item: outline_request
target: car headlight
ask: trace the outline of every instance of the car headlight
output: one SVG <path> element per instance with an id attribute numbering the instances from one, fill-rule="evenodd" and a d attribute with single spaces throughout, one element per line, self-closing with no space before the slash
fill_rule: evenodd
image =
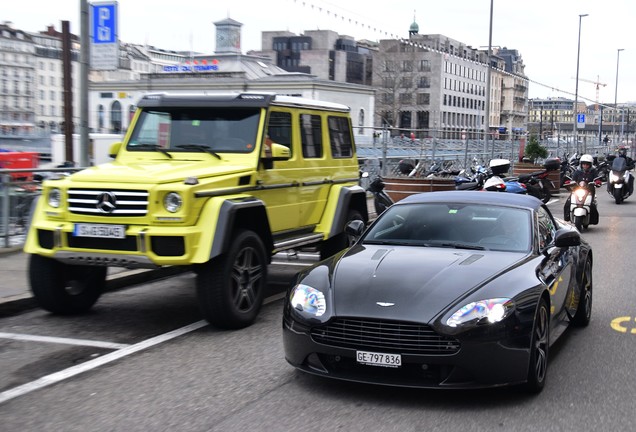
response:
<path id="1" fill-rule="evenodd" d="M 321 317 L 326 311 L 327 304 L 324 294 L 320 291 L 307 285 L 299 284 L 292 290 L 290 297 L 290 303 L 292 308 L 310 317 Z"/>
<path id="2" fill-rule="evenodd" d="M 168 212 L 175 213 L 182 207 L 183 201 L 179 193 L 175 192 L 170 192 L 165 196 L 163 201 L 164 207 Z"/>
<path id="3" fill-rule="evenodd" d="M 48 203 L 51 207 L 58 208 L 60 207 L 61 201 L 61 193 L 60 189 L 56 188 L 54 188 L 49 191 L 48 196 Z"/>
<path id="4" fill-rule="evenodd" d="M 514 302 L 508 298 L 493 298 L 469 303 L 457 310 L 446 322 L 447 326 L 454 327 L 468 324 L 471 325 L 488 323 L 490 324 L 499 322 L 508 316 L 514 309 Z"/>

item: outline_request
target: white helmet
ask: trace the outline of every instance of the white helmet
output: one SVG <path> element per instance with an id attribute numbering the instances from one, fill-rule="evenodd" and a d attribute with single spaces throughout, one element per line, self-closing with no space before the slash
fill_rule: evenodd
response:
<path id="1" fill-rule="evenodd" d="M 586 154 L 582 155 L 579 161 L 579 163 L 588 163 L 593 164 L 593 157 L 589 154 Z"/>

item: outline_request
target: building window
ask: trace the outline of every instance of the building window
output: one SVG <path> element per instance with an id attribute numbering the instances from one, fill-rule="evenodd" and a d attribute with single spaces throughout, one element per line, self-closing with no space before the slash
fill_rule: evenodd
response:
<path id="1" fill-rule="evenodd" d="M 404 60 L 402 63 L 402 70 L 405 72 L 412 72 L 413 68 L 413 64 L 411 60 Z"/>
<path id="2" fill-rule="evenodd" d="M 421 88 L 430 88 L 430 81 L 428 77 L 423 77 L 425 76 L 421 77 L 420 77 L 418 81 L 418 87 Z"/>
<path id="3" fill-rule="evenodd" d="M 428 60 L 420 60 L 419 70 L 423 72 L 430 72 L 431 68 L 430 67 L 430 61 Z"/>
<path id="4" fill-rule="evenodd" d="M 418 93 L 417 96 L 417 104 L 420 105 L 429 105 L 430 103 L 430 94 L 428 93 Z"/>
<path id="5" fill-rule="evenodd" d="M 412 94 L 410 93 L 400 93 L 400 102 L 404 104 L 410 104 L 412 100 Z"/>

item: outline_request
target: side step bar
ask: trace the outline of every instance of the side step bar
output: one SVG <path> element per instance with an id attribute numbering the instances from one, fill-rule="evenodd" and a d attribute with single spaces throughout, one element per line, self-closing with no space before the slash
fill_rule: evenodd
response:
<path id="1" fill-rule="evenodd" d="M 313 234 L 309 235 L 282 240 L 274 243 L 274 249 L 273 253 L 277 253 L 286 250 L 317 243 L 323 240 L 323 234 Z"/>

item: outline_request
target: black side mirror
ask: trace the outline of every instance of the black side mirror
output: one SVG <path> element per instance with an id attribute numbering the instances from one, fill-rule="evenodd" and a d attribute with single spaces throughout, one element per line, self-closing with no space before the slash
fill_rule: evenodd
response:
<path id="1" fill-rule="evenodd" d="M 580 233 L 577 231 L 572 229 L 562 228 L 557 231 L 555 237 L 555 246 L 561 248 L 572 247 L 581 245 Z"/>
<path id="2" fill-rule="evenodd" d="M 345 227 L 345 233 L 352 236 L 356 237 L 356 239 L 361 236 L 361 235 L 364 231 L 365 227 L 365 225 L 364 221 L 356 219 L 349 222 Z"/>

